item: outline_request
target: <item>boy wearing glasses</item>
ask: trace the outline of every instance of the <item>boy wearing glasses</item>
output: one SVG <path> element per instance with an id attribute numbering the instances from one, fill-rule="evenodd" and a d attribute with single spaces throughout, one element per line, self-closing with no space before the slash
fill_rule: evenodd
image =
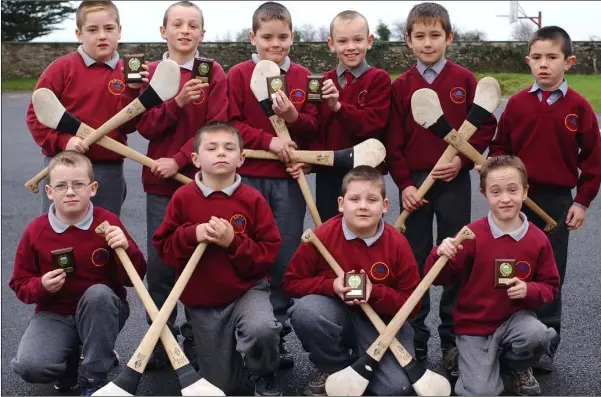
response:
<path id="1" fill-rule="evenodd" d="M 145 277 L 146 265 L 144 257 L 116 215 L 92 204 L 90 200 L 96 193 L 99 184 L 94 180 L 91 162 L 86 156 L 74 151 L 64 151 L 53 157 L 49 164 L 48 184 L 44 189 L 52 203 L 47 214 L 38 217 L 27 225 L 16 250 L 13 273 L 9 286 L 25 304 L 36 304 L 35 311 L 19 345 L 16 357 L 11 362 L 11 369 L 28 383 L 48 383 L 56 381 L 55 388 L 62 390 L 74 389 L 79 385 L 87 395 L 106 384 L 107 374 L 113 367 L 115 357 L 113 351 L 117 336 L 129 315 L 125 286 L 132 285 L 125 271 L 111 250 L 121 247 L 125 249 L 141 278 Z M 95 232 L 96 227 L 105 220 L 111 224 L 104 238 Z M 79 364 L 79 344 L 83 345 L 83 361 Z"/>

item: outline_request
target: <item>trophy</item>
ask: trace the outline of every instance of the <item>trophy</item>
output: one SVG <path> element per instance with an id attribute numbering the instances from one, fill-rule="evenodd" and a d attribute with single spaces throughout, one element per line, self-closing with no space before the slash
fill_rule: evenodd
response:
<path id="1" fill-rule="evenodd" d="M 508 283 L 511 279 L 515 277 L 515 273 L 516 259 L 495 259 L 494 265 L 495 267 L 495 271 L 494 288 L 508 288 Z"/>
<path id="2" fill-rule="evenodd" d="M 57 269 L 61 268 L 64 269 L 65 273 L 69 274 L 75 272 L 75 260 L 73 251 L 72 247 L 68 247 L 70 248 L 65 248 L 51 251 L 51 258 L 52 262 Z"/>
<path id="3" fill-rule="evenodd" d="M 276 92 L 281 90 L 286 96 L 287 91 L 288 93 L 287 86 L 286 75 L 281 75 L 279 76 L 273 76 L 267 78 L 268 92 L 269 98 L 273 100 L 274 96 Z"/>
<path id="4" fill-rule="evenodd" d="M 194 61 L 192 71 L 192 78 L 198 78 L 201 82 L 206 83 L 210 81 L 214 60 L 207 58 L 195 58 Z"/>
<path id="5" fill-rule="evenodd" d="M 132 55 L 124 56 L 124 65 L 125 83 L 142 83 L 142 77 L 140 73 L 142 70 L 142 66 L 144 63 L 144 57 L 143 53 L 138 55 Z"/>
<path id="6" fill-rule="evenodd" d="M 318 103 L 322 102 L 322 89 L 325 78 L 324 76 L 307 76 L 306 80 L 307 84 L 306 88 L 307 96 L 307 102 Z"/>
<path id="7" fill-rule="evenodd" d="M 360 301 L 365 300 L 366 296 L 366 275 L 363 273 L 345 273 L 344 282 L 344 287 L 349 287 L 352 289 L 345 294 L 345 300 L 350 301 L 356 299 Z"/>

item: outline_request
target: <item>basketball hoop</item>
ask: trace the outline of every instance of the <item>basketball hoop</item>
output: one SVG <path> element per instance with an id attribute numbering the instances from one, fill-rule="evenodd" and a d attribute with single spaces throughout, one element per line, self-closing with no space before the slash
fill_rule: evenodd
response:
<path id="1" fill-rule="evenodd" d="M 518 21 L 518 1 L 510 1 L 509 21 L 510 25 Z"/>
<path id="2" fill-rule="evenodd" d="M 539 10 L 538 17 L 531 17 L 526 15 L 526 14 L 520 5 L 518 1 L 510 1 L 509 15 L 497 15 L 497 17 L 504 17 L 508 18 L 510 24 L 517 22 L 522 19 L 527 19 L 531 21 L 537 25 L 539 29 L 542 27 L 542 14 Z M 522 16 L 519 16 L 521 12 Z"/>

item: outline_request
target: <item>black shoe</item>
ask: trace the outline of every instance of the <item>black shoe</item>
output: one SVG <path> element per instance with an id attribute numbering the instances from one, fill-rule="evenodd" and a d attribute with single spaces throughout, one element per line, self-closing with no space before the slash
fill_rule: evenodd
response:
<path id="1" fill-rule="evenodd" d="M 281 369 L 285 369 L 292 368 L 294 365 L 294 360 L 292 354 L 286 349 L 284 340 L 281 336 L 280 341 L 279 347 L 280 355 L 280 361 L 279 368 Z"/>
<path id="2" fill-rule="evenodd" d="M 526 369 L 518 371 L 514 370 L 510 371 L 507 375 L 509 378 L 509 386 L 507 391 L 510 394 L 522 396 L 539 396 L 541 393 L 540 385 L 536 379 L 533 375 L 531 367 Z"/>
<path id="3" fill-rule="evenodd" d="M 74 390 L 78 388 L 79 377 L 78 373 L 80 353 L 79 349 L 75 349 L 67 358 L 66 363 L 66 367 L 65 371 L 63 375 L 59 380 L 55 382 L 54 386 L 55 390 L 63 392 L 69 392 Z"/>
<path id="4" fill-rule="evenodd" d="M 426 361 L 428 357 L 428 352 L 427 348 L 422 348 L 416 347 L 415 350 L 415 357 L 416 361 L 421 362 Z"/>
<path id="5" fill-rule="evenodd" d="M 456 347 L 452 347 L 448 348 L 442 348 L 443 365 L 445 370 L 449 375 L 452 379 L 457 379 L 459 375 L 458 362 L 458 351 Z"/>
<path id="6" fill-rule="evenodd" d="M 282 391 L 276 380 L 275 373 L 270 375 L 262 376 L 261 377 L 253 376 L 253 381 L 255 385 L 255 389 L 254 396 L 282 396 Z"/>
<path id="7" fill-rule="evenodd" d="M 553 358 L 550 354 L 546 353 L 545 353 L 540 358 L 538 363 L 532 366 L 532 368 L 535 372 L 546 373 L 552 373 L 554 369 L 553 367 L 553 363 L 554 359 Z"/>
<path id="8" fill-rule="evenodd" d="M 82 388 L 81 396 L 91 396 L 101 388 L 105 386 L 107 382 L 106 378 L 98 379 L 93 379 L 79 378 L 79 384 Z"/>
<path id="9" fill-rule="evenodd" d="M 146 369 L 151 370 L 166 368 L 169 362 L 167 354 L 161 342 L 158 342 L 155 346 L 147 364 Z"/>

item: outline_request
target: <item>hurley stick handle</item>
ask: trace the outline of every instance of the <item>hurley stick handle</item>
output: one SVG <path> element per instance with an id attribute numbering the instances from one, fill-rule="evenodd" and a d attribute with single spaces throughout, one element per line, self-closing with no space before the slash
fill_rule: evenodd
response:
<path id="1" fill-rule="evenodd" d="M 126 252 L 122 247 L 117 247 L 115 251 L 139 297 L 150 317 L 154 321 L 158 315 L 159 311 L 151 297 L 143 282 Z M 166 324 L 161 331 L 160 338 L 165 348 L 168 357 L 172 366 L 176 370 L 190 363 L 189 361 L 179 346 L 177 341 Z M 106 229 L 110 226 L 107 220 L 98 226 L 95 230 L 99 235 L 105 235 Z"/>
<path id="2" fill-rule="evenodd" d="M 432 268 L 425 276 L 410 296 L 390 322 L 384 331 L 368 349 L 367 354 L 377 361 L 382 358 L 391 342 L 409 316 L 438 275 L 448 261 L 448 257 L 442 255 L 435 263 Z M 455 238 L 454 245 L 457 246 L 467 239 L 474 239 L 476 235 L 465 225 L 459 232 Z"/>
<path id="3" fill-rule="evenodd" d="M 316 236 L 311 229 L 307 229 L 302 236 L 302 241 L 313 244 L 318 251 L 334 271 L 338 277 L 344 276 L 344 271 L 329 252 L 320 240 Z M 399 341 L 395 337 L 390 345 L 391 351 L 401 366 L 404 367 L 410 363 L 414 359 Z M 365 303 L 359 305 L 379 333 L 382 333 L 387 326 L 369 304 Z"/>

